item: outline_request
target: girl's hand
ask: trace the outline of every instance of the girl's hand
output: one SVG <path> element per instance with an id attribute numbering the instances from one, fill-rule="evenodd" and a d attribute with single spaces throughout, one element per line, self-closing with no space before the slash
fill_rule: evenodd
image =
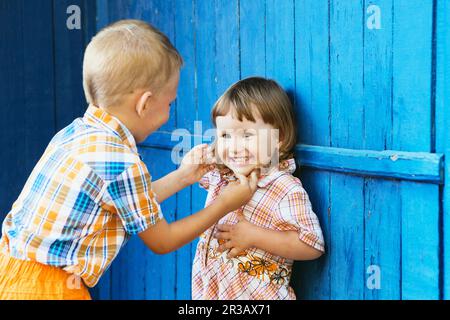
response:
<path id="1" fill-rule="evenodd" d="M 196 146 L 189 151 L 183 158 L 180 166 L 178 170 L 182 180 L 185 184 L 190 185 L 198 181 L 209 171 L 213 170 L 215 166 L 214 163 L 215 162 L 214 157 L 211 156 L 210 151 L 207 144 L 202 144 Z"/>
<path id="2" fill-rule="evenodd" d="M 217 238 L 221 244 L 218 248 L 218 252 L 223 252 L 227 250 L 230 250 L 227 256 L 228 258 L 232 258 L 243 254 L 244 250 L 255 246 L 254 243 L 254 236 L 255 232 L 258 232 L 258 227 L 251 223 L 246 220 L 242 215 L 238 215 L 238 222 L 235 224 L 224 224 L 216 226 L 218 230 L 215 234 L 215 238 Z"/>

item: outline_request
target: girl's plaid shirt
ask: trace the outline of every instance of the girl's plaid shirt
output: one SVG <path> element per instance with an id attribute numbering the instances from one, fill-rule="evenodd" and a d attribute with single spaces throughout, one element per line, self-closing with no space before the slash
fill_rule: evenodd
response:
<path id="1" fill-rule="evenodd" d="M 216 224 L 201 235 L 198 245 L 192 271 L 192 299 L 222 299 L 226 300 L 245 299 L 264 299 L 268 300 L 295 299 L 294 291 L 289 285 L 293 261 L 270 253 L 257 248 L 251 248 L 247 250 L 240 256 L 230 259 L 226 257 L 227 252 L 221 253 L 217 251 L 220 242 L 214 238 Z M 264 228 L 282 231 L 296 231 L 300 240 L 318 250 L 324 252 L 324 241 L 322 231 L 317 216 L 313 211 L 308 195 L 302 185 L 300 180 L 292 175 L 296 167 L 294 158 L 280 163 L 280 169 L 272 170 L 265 176 L 260 179 L 257 190 L 250 201 L 240 209 L 230 213 L 220 220 L 219 224 L 227 223 L 232 224 L 237 223 L 237 217 L 240 213 L 250 222 Z M 200 180 L 200 185 L 208 191 L 206 206 L 215 200 L 228 182 L 219 171 L 215 170 L 208 173 Z"/>
<path id="2" fill-rule="evenodd" d="M 138 154 L 135 141 L 128 129 L 118 120 L 101 109 L 90 105 L 83 118 L 79 118 L 58 133 L 52 140 L 33 170 L 22 191 L 3 223 L 0 247 L 2 251 L 18 259 L 37 261 L 47 265 L 58 266 L 69 272 L 80 276 L 88 287 L 94 286 L 116 256 L 130 235 L 139 233 L 163 218 L 159 205 L 151 188 L 151 177 L 145 165 Z"/>

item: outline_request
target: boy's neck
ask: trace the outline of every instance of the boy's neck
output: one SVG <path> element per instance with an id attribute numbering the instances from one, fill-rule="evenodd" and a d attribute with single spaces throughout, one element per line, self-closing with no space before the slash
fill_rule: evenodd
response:
<path id="1" fill-rule="evenodd" d="M 148 136 L 141 132 L 139 124 L 134 106 L 129 103 L 124 103 L 119 106 L 107 107 L 99 107 L 112 116 L 113 116 L 119 120 L 130 132 L 134 138 L 137 144 L 144 141 Z"/>

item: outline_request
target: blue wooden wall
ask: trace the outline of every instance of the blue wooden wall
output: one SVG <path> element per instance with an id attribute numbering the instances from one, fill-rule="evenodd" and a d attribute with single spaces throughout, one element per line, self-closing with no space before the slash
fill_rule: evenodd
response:
<path id="1" fill-rule="evenodd" d="M 450 94 L 450 65 L 446 57 L 450 52 L 450 0 L 165 0 L 29 1 L 3 0 L 0 4 L 0 24 L 17 28 L 6 28 L 0 49 L 0 97 L 4 114 L 0 119 L 3 169 L 0 175 L 0 211 L 6 213 L 43 149 L 55 132 L 85 110 L 81 87 L 81 52 L 94 31 L 118 19 L 137 18 L 150 22 L 167 34 L 185 60 L 177 99 L 169 122 L 139 147 L 154 179 L 176 168 L 170 161 L 171 151 L 177 141 L 171 141 L 170 133 L 177 128 L 185 128 L 193 134 L 196 120 L 201 121 L 203 131 L 211 127 L 209 112 L 216 98 L 232 83 L 247 76 L 258 75 L 274 78 L 282 84 L 295 104 L 300 140 L 295 152 L 302 166 L 299 173 L 321 222 L 327 245 L 327 254 L 315 262 L 296 262 L 292 284 L 300 299 L 437 299 L 450 297 L 449 247 L 450 189 L 444 183 L 450 169 L 444 159 L 450 155 Z M 92 293 L 99 299 L 190 299 L 190 263 L 195 251 L 195 242 L 163 257 L 153 254 L 135 237 L 127 245 Z M 170 221 L 181 218 L 202 208 L 206 193 L 194 185 L 163 203 L 164 216 Z M 83 29 L 74 31 L 65 29 L 66 9 L 71 4 L 79 5 L 83 14 Z M 380 10 L 380 28 L 369 28 L 374 17 L 373 7 Z M 380 287 L 374 288 L 370 285 L 379 270 Z M 38 19 L 28 20 L 38 12 L 45 14 Z"/>

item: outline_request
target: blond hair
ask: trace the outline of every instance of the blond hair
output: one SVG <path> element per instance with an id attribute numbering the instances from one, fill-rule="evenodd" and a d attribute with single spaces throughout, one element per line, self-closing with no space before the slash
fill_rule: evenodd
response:
<path id="1" fill-rule="evenodd" d="M 83 70 L 83 85 L 86 99 L 88 103 L 96 105 L 100 103 L 105 107 L 120 104 L 124 94 L 130 93 L 137 89 L 150 89 L 155 92 L 162 88 L 182 65 L 182 58 L 166 36 L 148 23 L 138 20 L 121 20 L 102 29 L 91 41 L 87 47 L 84 55 Z"/>
<path id="2" fill-rule="evenodd" d="M 244 118 L 249 121 L 255 121 L 255 115 L 259 115 L 264 122 L 279 130 L 281 145 L 279 150 L 280 160 L 285 160 L 293 157 L 293 149 L 296 143 L 296 126 L 294 120 L 294 113 L 292 104 L 286 93 L 276 81 L 259 77 L 251 77 L 237 82 L 228 88 L 222 96 L 216 102 L 212 110 L 212 120 L 215 127 L 216 125 L 216 117 L 226 115 L 231 111 L 236 118 L 240 121 Z"/>

